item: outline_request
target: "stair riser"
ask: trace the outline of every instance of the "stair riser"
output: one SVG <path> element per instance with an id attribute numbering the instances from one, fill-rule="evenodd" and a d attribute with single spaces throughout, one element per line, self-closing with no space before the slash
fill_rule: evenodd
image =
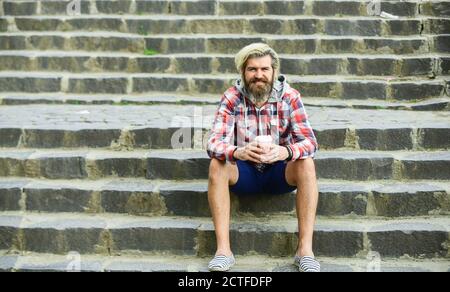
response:
<path id="1" fill-rule="evenodd" d="M 235 78 L 228 79 L 196 77 L 187 78 L 179 77 L 142 77 L 138 76 L 122 77 L 67 77 L 67 81 L 60 77 L 0 77 L 0 91 L 5 92 L 50 93 L 54 92 L 84 94 L 107 93 L 116 94 L 147 93 L 151 91 L 164 92 L 221 94 L 234 85 Z M 445 82 L 422 83 L 406 82 L 391 83 L 380 81 L 325 81 L 321 80 L 313 81 L 301 81 L 291 80 L 290 85 L 300 90 L 304 96 L 344 99 L 352 99 L 409 100 L 420 100 L 445 96 Z"/>
<path id="2" fill-rule="evenodd" d="M 207 179 L 210 159 L 204 158 L 197 158 L 174 160 L 162 158 L 150 158 L 146 159 L 132 158 L 121 158 L 87 159 L 82 155 L 78 156 L 35 159 L 26 159 L 27 154 L 22 154 L 24 158 L 0 158 L 0 176 L 42 177 L 53 179 L 67 179 L 86 178 L 93 179 L 110 176 L 127 177 L 145 177 L 151 179 L 166 179 L 175 180 L 198 179 Z M 393 158 L 357 158 L 350 160 L 338 158 L 315 158 L 318 178 L 353 180 L 363 181 L 381 179 L 450 179 L 448 171 L 450 164 L 450 160 L 417 160 L 395 161 Z"/>
<path id="3" fill-rule="evenodd" d="M 71 251 L 76 251 L 82 253 L 114 253 L 123 250 L 134 250 L 160 252 L 169 252 L 175 254 L 184 254 L 205 256 L 214 254 L 216 246 L 213 230 L 199 230 L 195 228 L 161 228 L 141 227 L 109 229 L 95 228 L 71 228 L 60 230 L 44 227 L 24 228 L 0 227 L 0 248 L 5 249 L 11 248 L 26 251 L 65 254 Z M 438 231 L 413 231 L 409 233 L 404 233 L 400 231 L 368 231 L 367 236 L 372 250 L 379 252 L 381 256 L 401 256 L 408 255 L 414 257 L 424 256 L 429 257 L 446 257 L 447 251 L 444 247 L 448 238 L 448 232 Z M 239 255 L 251 252 L 273 256 L 288 256 L 294 254 L 297 243 L 297 233 L 281 231 L 268 228 L 258 232 L 232 229 L 230 233 L 231 244 L 235 254 Z M 317 230 L 314 236 L 315 255 L 320 256 L 354 256 L 364 250 L 364 233 L 356 231 L 337 231 L 333 230 L 323 231 Z"/>
<path id="4" fill-rule="evenodd" d="M 183 147 L 197 147 L 196 139 L 198 132 L 202 131 L 202 136 L 206 143 L 209 133 L 209 129 L 185 128 L 147 128 L 132 130 L 128 129 L 123 131 L 119 129 L 68 130 L 0 128 L 0 147 L 43 148 L 55 148 L 66 147 L 70 148 L 81 147 L 106 148 L 113 149 L 120 147 L 143 149 L 175 149 L 182 146 L 172 145 L 172 140 L 182 135 Z M 343 128 L 339 129 L 314 130 L 321 149 L 332 149 L 351 148 L 365 150 L 419 150 L 446 149 L 450 148 L 450 130 L 446 128 L 436 128 L 410 129 L 406 128 L 392 129 L 352 129 Z M 132 137 L 125 142 L 121 137 Z M 355 141 L 352 145 L 345 141 Z"/>
<path id="5" fill-rule="evenodd" d="M 179 57 L 175 58 L 162 56 L 133 58 L 121 57 L 91 57 L 87 56 L 79 57 L 32 57 L 11 55 L 9 56 L 0 56 L 0 70 L 9 71 L 63 71 L 75 73 L 92 72 L 147 73 L 196 74 L 233 74 L 237 72 L 233 57 Z M 384 58 L 372 59 L 344 57 L 345 58 L 296 59 L 292 58 L 286 59 L 281 58 L 281 66 L 283 74 L 300 75 L 321 75 L 392 76 L 421 76 L 425 77 L 447 71 L 447 59 L 435 58 L 414 58 L 402 59 Z"/>
<path id="6" fill-rule="evenodd" d="M 25 201 L 25 211 L 54 212 L 111 213 L 120 213 L 151 216 L 181 216 L 210 217 L 206 184 L 201 190 L 189 191 L 164 189 L 157 192 L 150 191 L 88 190 L 83 190 L 71 188 L 48 188 L 38 189 L 26 187 L 6 187 L 0 188 L 0 211 L 20 211 Z M 364 216 L 400 217 L 407 216 L 425 216 L 431 214 L 450 214 L 450 194 L 437 187 L 435 191 L 400 192 L 390 193 L 379 191 L 370 192 L 366 191 L 320 191 L 317 215 L 322 216 L 341 216 L 353 214 Z M 268 214 L 284 214 L 289 213 L 295 216 L 295 202 L 296 196 L 295 192 L 289 194 L 273 196 L 232 196 L 232 212 L 234 217 L 243 213 L 257 216 L 264 216 Z"/>
<path id="7" fill-rule="evenodd" d="M 96 5 L 92 6 L 90 1 L 81 1 L 80 10 L 81 14 L 94 14 L 98 13 L 107 14 L 136 14 L 140 15 L 147 14 L 190 15 L 256 15 L 260 14 L 287 15 L 347 16 L 372 16 L 371 11 L 368 7 L 369 1 L 345 1 L 341 2 L 329 1 L 275 1 L 247 2 L 241 1 L 216 3 L 211 1 L 146 1 L 136 0 L 132 6 L 132 1 L 94 1 Z M 37 7 L 40 6 L 40 14 L 51 15 L 66 15 L 67 5 L 70 1 L 60 1 L 56 2 L 44 1 L 33 1 L 22 3 L 11 1 L 5 1 L 3 5 L 5 14 L 10 15 L 39 15 Z M 445 16 L 445 2 L 431 5 L 414 2 L 394 2 L 382 1 L 379 10 L 401 16 L 419 16 L 419 4 L 424 8 L 422 14 Z"/>
<path id="8" fill-rule="evenodd" d="M 334 39 L 316 39 L 312 37 L 303 39 L 276 39 L 260 37 L 223 38 L 200 38 L 146 37 L 125 37 L 113 36 L 109 37 L 83 36 L 56 36 L 36 35 L 28 36 L 0 35 L 0 50 L 70 50 L 93 51 L 115 51 L 137 53 L 144 53 L 146 48 L 163 54 L 182 53 L 235 54 L 246 45 L 256 42 L 266 42 L 280 54 L 336 54 L 340 53 L 359 54 L 417 54 L 430 52 L 428 41 L 424 39 L 354 39 L 350 38 Z M 446 51 L 447 38 L 443 36 L 435 40 L 436 51 Z M 431 51 L 435 51 L 432 46 Z"/>
<path id="9" fill-rule="evenodd" d="M 114 18 L 70 19 L 65 20 L 56 18 L 48 19 L 38 19 L 17 17 L 14 22 L 19 31 L 100 31 L 110 31 L 143 35 L 166 34 L 252 34 L 265 33 L 280 35 L 307 35 L 320 34 L 338 36 L 393 36 L 421 35 L 422 29 L 422 20 L 356 20 L 338 19 L 334 20 L 326 19 L 322 20 L 316 19 L 298 19 L 286 20 L 265 18 L 255 19 L 205 19 L 189 20 L 185 19 L 173 20 L 159 20 L 145 19 L 139 20 Z"/>

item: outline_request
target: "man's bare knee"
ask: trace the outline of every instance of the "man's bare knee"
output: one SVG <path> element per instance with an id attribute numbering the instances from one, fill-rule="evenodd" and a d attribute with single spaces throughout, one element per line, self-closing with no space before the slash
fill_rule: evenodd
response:
<path id="1" fill-rule="evenodd" d="M 209 170 L 209 180 L 213 182 L 221 181 L 224 180 L 228 180 L 228 172 L 226 164 L 226 161 L 221 161 L 217 159 L 213 158 L 210 163 Z"/>
<path id="2" fill-rule="evenodd" d="M 314 160 L 311 158 L 305 158 L 307 159 L 297 160 L 294 165 L 295 172 L 297 175 L 297 177 L 304 177 L 308 176 L 315 175 L 315 167 Z"/>
<path id="3" fill-rule="evenodd" d="M 314 160 L 311 158 L 307 158 L 305 159 L 297 160 L 293 162 L 289 162 L 286 173 L 286 179 L 289 185 L 295 185 L 303 179 L 315 177 L 315 167 Z"/>

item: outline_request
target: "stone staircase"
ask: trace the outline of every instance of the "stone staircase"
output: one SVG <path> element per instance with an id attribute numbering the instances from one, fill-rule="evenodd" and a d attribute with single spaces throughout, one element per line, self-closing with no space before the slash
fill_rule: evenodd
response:
<path id="1" fill-rule="evenodd" d="M 87 271 L 203 271 L 215 249 L 215 238 L 207 200 L 208 157 L 202 147 L 220 97 L 236 77 L 233 54 L 251 42 L 266 42 L 280 54 L 282 71 L 292 86 L 300 91 L 321 148 L 316 159 L 320 193 L 314 250 L 326 271 L 365 271 L 375 265 L 383 271 L 450 271 L 450 243 L 450 1 L 380 1 L 380 10 L 400 17 L 396 19 L 373 15 L 370 1 L 268 1 L 188 0 L 166 1 L 125 0 L 121 1 L 81 0 L 80 15 L 67 15 L 66 8 L 70 1 L 22 1 L 0 0 L 0 271 L 67 270 L 73 262 L 70 252 L 81 253 L 81 269 Z M 244 198 L 232 195 L 232 246 L 238 261 L 235 271 L 293 271 L 292 258 L 296 245 L 295 192 L 277 197 Z M 189 138 L 173 149 L 172 138 Z"/>

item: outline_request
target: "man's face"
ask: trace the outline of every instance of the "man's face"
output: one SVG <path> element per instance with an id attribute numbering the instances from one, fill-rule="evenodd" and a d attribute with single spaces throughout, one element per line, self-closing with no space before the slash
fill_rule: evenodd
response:
<path id="1" fill-rule="evenodd" d="M 270 55 L 256 58 L 251 58 L 247 60 L 247 64 L 244 73 L 244 81 L 246 89 L 255 97 L 257 101 L 263 101 L 267 98 L 271 91 L 273 86 L 274 71 L 272 67 L 272 59 Z"/>

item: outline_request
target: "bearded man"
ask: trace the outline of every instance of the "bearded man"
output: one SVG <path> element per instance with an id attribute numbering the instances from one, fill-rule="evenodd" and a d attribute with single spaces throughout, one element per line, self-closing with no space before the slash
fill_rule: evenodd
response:
<path id="1" fill-rule="evenodd" d="M 266 44 L 256 43 L 245 47 L 235 56 L 235 64 L 242 77 L 223 94 L 214 121 L 208 141 L 207 151 L 211 160 L 209 169 L 208 198 L 216 235 L 217 249 L 214 257 L 207 267 L 212 271 L 227 271 L 236 263 L 231 248 L 229 235 L 230 219 L 230 191 L 239 196 L 267 194 L 278 195 L 296 191 L 296 206 L 299 234 L 298 246 L 294 258 L 294 264 L 302 271 L 313 272 L 320 271 L 320 265 L 314 257 L 312 244 L 318 197 L 318 190 L 315 167 L 313 159 L 318 147 L 317 141 L 309 122 L 299 92 L 289 86 L 284 76 L 279 74 L 280 62 L 277 53 Z"/>

